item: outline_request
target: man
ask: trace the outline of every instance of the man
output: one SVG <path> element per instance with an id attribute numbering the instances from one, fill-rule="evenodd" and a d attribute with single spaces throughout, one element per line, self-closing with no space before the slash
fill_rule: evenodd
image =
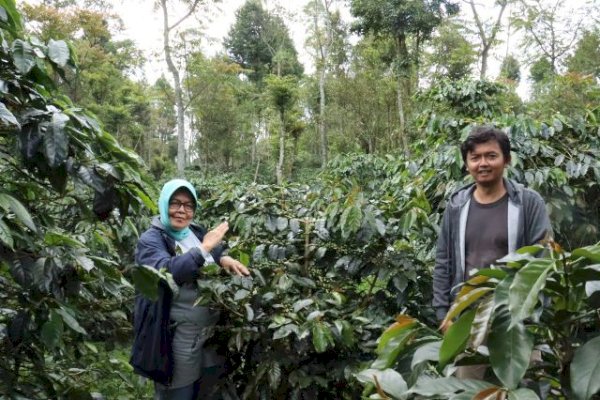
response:
<path id="1" fill-rule="evenodd" d="M 434 306 L 438 320 L 443 320 L 461 284 L 468 279 L 472 270 L 488 267 L 499 259 L 523 246 L 535 244 L 546 237 L 551 228 L 544 202 L 538 193 L 502 176 L 511 159 L 510 142 L 506 134 L 500 130 L 492 127 L 483 126 L 475 128 L 461 146 L 462 157 L 468 172 L 473 177 L 474 182 L 460 189 L 451 196 L 445 210 L 437 244 L 436 259 L 433 280 Z M 441 327 L 444 332 L 448 326 Z"/>

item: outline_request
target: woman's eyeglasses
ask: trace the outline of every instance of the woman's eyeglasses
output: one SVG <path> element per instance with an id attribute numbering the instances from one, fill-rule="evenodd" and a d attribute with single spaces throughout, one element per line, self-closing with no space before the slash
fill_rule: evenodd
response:
<path id="1" fill-rule="evenodd" d="M 174 200 L 169 202 L 169 209 L 173 211 L 179 210 L 182 205 L 183 207 L 186 212 L 190 212 L 194 211 L 196 205 L 192 202 L 181 202 L 177 200 Z"/>

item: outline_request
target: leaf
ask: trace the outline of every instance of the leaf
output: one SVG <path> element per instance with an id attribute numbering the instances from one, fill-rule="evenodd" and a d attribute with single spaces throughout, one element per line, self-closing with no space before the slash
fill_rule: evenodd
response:
<path id="1" fill-rule="evenodd" d="M 386 329 L 383 333 L 378 340 L 378 345 L 376 350 L 377 354 L 381 354 L 381 353 L 387 345 L 387 342 L 394 338 L 398 337 L 403 331 L 413 328 L 417 324 L 417 320 L 413 318 L 406 315 L 400 315 L 396 317 L 396 322 Z"/>
<path id="2" fill-rule="evenodd" d="M 66 43 L 61 40 L 57 41 L 50 39 L 48 43 L 48 57 L 59 66 L 64 67 L 69 60 L 70 54 L 69 49 Z"/>
<path id="3" fill-rule="evenodd" d="M 295 333 L 298 334 L 298 329 L 296 325 L 292 324 L 287 324 L 278 328 L 273 334 L 273 340 L 281 339 L 286 337 L 290 335 L 291 333 Z"/>
<path id="4" fill-rule="evenodd" d="M 288 227 L 288 222 L 287 218 L 282 217 L 278 217 L 276 221 L 277 230 L 282 231 Z"/>
<path id="5" fill-rule="evenodd" d="M 10 248 L 13 249 L 14 247 L 14 241 L 12 237 L 10 228 L 6 225 L 2 219 L 0 219 L 0 241 L 1 241 Z"/>
<path id="6" fill-rule="evenodd" d="M 83 334 L 87 334 L 87 332 L 81 327 L 77 321 L 65 307 L 61 307 L 55 311 L 62 317 L 64 323 L 68 326 L 73 330 L 79 333 Z"/>
<path id="7" fill-rule="evenodd" d="M 314 300 L 310 299 L 303 299 L 299 300 L 294 303 L 293 310 L 295 312 L 297 312 L 306 307 L 314 303 Z"/>
<path id="8" fill-rule="evenodd" d="M 150 300 L 155 301 L 158 299 L 158 287 L 161 277 L 158 271 L 152 267 L 141 265 L 132 268 L 132 276 L 134 285 L 137 291 Z"/>
<path id="9" fill-rule="evenodd" d="M 332 333 L 329 327 L 321 322 L 318 322 L 313 325 L 312 332 L 312 342 L 315 349 L 319 354 L 326 351 L 330 344 L 333 344 L 333 340 Z"/>
<path id="10" fill-rule="evenodd" d="M 457 297 L 454 302 L 441 325 L 444 325 L 457 316 L 465 309 L 475 302 L 484 295 L 494 289 L 487 287 L 480 287 L 470 291 L 465 295 L 461 297 Z"/>
<path id="11" fill-rule="evenodd" d="M 362 222 L 362 212 L 359 206 L 353 205 L 344 210 L 340 219 L 341 230 L 342 232 L 342 238 L 346 239 L 353 233 L 360 229 Z"/>
<path id="12" fill-rule="evenodd" d="M 481 391 L 473 396 L 471 400 L 503 400 L 504 398 L 505 391 L 503 388 L 495 387 L 491 387 Z"/>
<path id="13" fill-rule="evenodd" d="M 513 389 L 517 388 L 529 365 L 534 343 L 532 335 L 526 329 L 522 322 L 513 325 L 511 319 L 511 315 L 505 307 L 501 307 L 496 312 L 492 324 L 488 338 L 488 347 L 490 355 L 491 366 L 499 380 L 509 389 Z"/>
<path id="14" fill-rule="evenodd" d="M 40 333 L 42 341 L 48 349 L 53 349 L 58 346 L 64 330 L 63 325 L 63 321 L 60 315 L 57 311 L 52 309 L 49 313 L 49 317 L 47 321 L 43 325 Z"/>
<path id="15" fill-rule="evenodd" d="M 44 138 L 45 152 L 50 168 L 54 168 L 64 163 L 68 153 L 68 135 L 66 134 L 65 127 L 69 119 L 66 115 L 61 112 L 54 112 L 52 118 L 49 128 L 46 130 Z"/>
<path id="16" fill-rule="evenodd" d="M 75 258 L 80 266 L 88 272 L 89 272 L 96 267 L 93 261 L 89 258 L 83 255 L 76 255 Z"/>
<path id="17" fill-rule="evenodd" d="M 0 193 L 0 206 L 6 210 L 12 211 L 19 220 L 30 229 L 35 232 L 37 232 L 37 228 L 28 210 L 24 207 L 22 203 L 15 198 L 5 193 Z"/>
<path id="18" fill-rule="evenodd" d="M 44 236 L 44 243 L 48 246 L 68 246 L 74 248 L 83 248 L 86 246 L 79 241 L 67 235 L 54 231 L 48 231 Z"/>
<path id="19" fill-rule="evenodd" d="M 269 369 L 268 376 L 269 385 L 272 389 L 276 389 L 279 385 L 281 380 L 281 368 L 279 363 L 275 362 L 274 361 Z"/>
<path id="20" fill-rule="evenodd" d="M 435 379 L 422 375 L 418 380 L 416 384 L 409 389 L 408 394 L 417 394 L 429 397 L 437 396 L 445 398 L 448 398 L 459 392 L 468 392 L 473 391 L 478 392 L 487 388 L 491 385 L 487 382 L 468 379 L 460 379 L 452 377 Z"/>
<path id="21" fill-rule="evenodd" d="M 27 42 L 20 39 L 16 39 L 12 45 L 12 51 L 14 63 L 18 70 L 21 74 L 25 75 L 36 65 L 36 61 L 32 46 Z"/>
<path id="22" fill-rule="evenodd" d="M 5 105 L 4 103 L 0 102 L 0 120 L 9 125 L 13 125 L 19 129 L 21 128 L 20 124 L 16 118 Z"/>
<path id="23" fill-rule="evenodd" d="M 571 258 L 575 259 L 581 257 L 588 259 L 595 263 L 600 263 L 600 246 L 596 245 L 592 245 L 594 246 L 589 246 L 581 248 L 575 249 L 572 253 Z"/>
<path id="24" fill-rule="evenodd" d="M 525 388 L 518 388 L 520 389 L 512 390 L 508 391 L 508 400 L 539 400 L 538 396 L 533 390 Z"/>
<path id="25" fill-rule="evenodd" d="M 402 328 L 397 327 L 386 330 L 380 339 L 377 349 L 378 358 L 373 362 L 371 366 L 378 369 L 385 369 L 391 367 L 396 361 L 400 353 L 404 350 L 407 343 L 413 338 L 417 331 L 415 328 L 416 324 L 411 324 Z"/>
<path id="26" fill-rule="evenodd" d="M 252 321 L 254 318 L 254 311 L 250 305 L 246 303 L 244 306 L 246 311 L 246 317 L 248 321 Z"/>
<path id="27" fill-rule="evenodd" d="M 442 340 L 438 340 L 436 341 L 427 343 L 417 349 L 414 354 L 411 363 L 411 369 L 413 369 L 419 364 L 425 361 L 439 361 L 439 356 L 440 348 L 442 344 Z"/>
<path id="28" fill-rule="evenodd" d="M 510 311 L 512 320 L 511 326 L 515 325 L 532 314 L 534 307 L 538 300 L 538 294 L 545 285 L 547 275 L 550 270 L 555 264 L 554 260 L 546 259 L 537 259 L 527 264 L 517 272 L 509 289 L 509 302 L 508 307 Z"/>
<path id="29" fill-rule="evenodd" d="M 439 363 L 442 368 L 458 354 L 465 349 L 473 321 L 477 311 L 474 309 L 463 314 L 455 323 L 451 325 L 444 336 L 439 354 Z"/>
<path id="30" fill-rule="evenodd" d="M 396 371 L 392 369 L 379 370 L 377 369 L 367 369 L 355 374 L 357 380 L 362 383 L 376 384 L 376 380 L 384 392 L 398 399 L 403 398 L 408 388 L 407 384 L 401 375 Z"/>
<path id="31" fill-rule="evenodd" d="M 600 391 L 600 335 L 592 339 L 576 350 L 570 368 L 570 372 L 571 386 L 575 400 L 587 400 Z"/>
<path id="32" fill-rule="evenodd" d="M 476 351 L 480 345 L 482 345 L 486 337 L 491 316 L 495 305 L 494 300 L 494 296 L 491 295 L 484 298 L 477 308 L 476 314 L 472 324 L 467 347 Z"/>

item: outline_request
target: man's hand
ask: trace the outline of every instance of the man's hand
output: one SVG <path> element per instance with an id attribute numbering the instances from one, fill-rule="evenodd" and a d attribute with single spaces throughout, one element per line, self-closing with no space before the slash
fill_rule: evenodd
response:
<path id="1" fill-rule="evenodd" d="M 204 237 L 201 245 L 203 249 L 207 252 L 211 252 L 222 240 L 227 231 L 228 231 L 229 227 L 227 222 L 223 222 L 216 227 L 212 230 L 206 233 Z"/>
<path id="2" fill-rule="evenodd" d="M 224 256 L 220 258 L 220 264 L 224 269 L 230 273 L 240 276 L 246 276 L 250 275 L 249 270 L 239 261 L 229 256 Z"/>

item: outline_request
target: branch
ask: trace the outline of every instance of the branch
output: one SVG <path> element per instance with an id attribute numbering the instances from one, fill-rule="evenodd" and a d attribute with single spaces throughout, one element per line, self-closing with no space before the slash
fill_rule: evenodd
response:
<path id="1" fill-rule="evenodd" d="M 170 31 L 176 27 L 180 24 L 186 19 L 194 12 L 196 8 L 201 2 L 201 0 L 195 0 L 193 4 L 190 7 L 187 14 L 185 15 L 178 21 L 174 24 L 167 28 Z"/>

